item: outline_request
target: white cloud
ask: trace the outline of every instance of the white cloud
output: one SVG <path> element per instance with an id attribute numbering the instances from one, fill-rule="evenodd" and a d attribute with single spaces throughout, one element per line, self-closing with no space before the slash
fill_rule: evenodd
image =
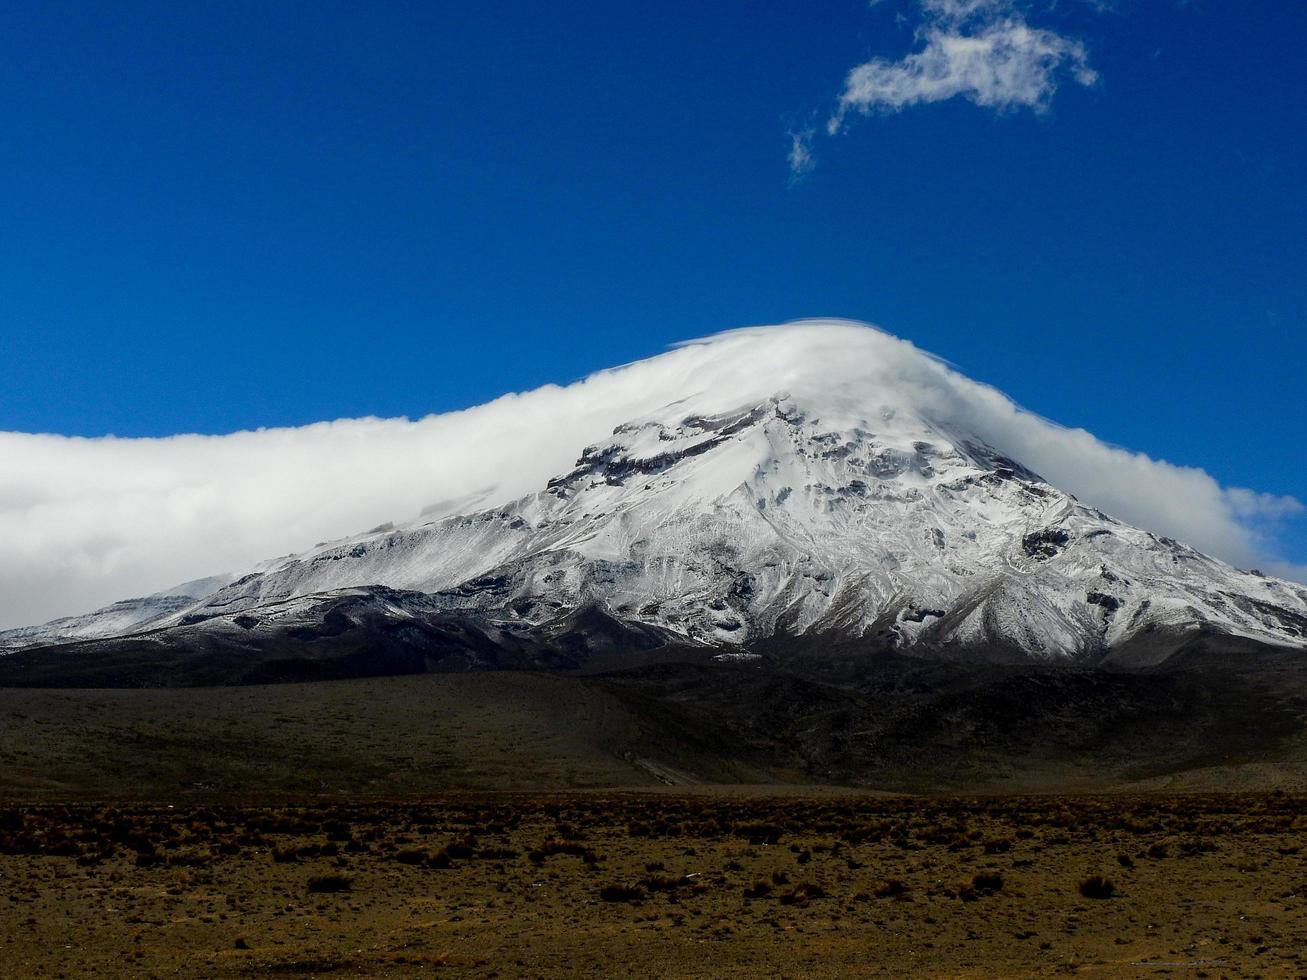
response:
<path id="1" fill-rule="evenodd" d="M 1242 488 L 1229 488 L 1226 492 L 1233 512 L 1241 518 L 1278 520 L 1299 515 L 1307 511 L 1307 506 L 1294 498 L 1262 493 Z"/>
<path id="2" fill-rule="evenodd" d="M 921 20 L 915 34 L 921 48 L 898 60 L 875 58 L 851 70 L 826 129 L 832 136 L 844 129 L 849 115 L 899 111 L 912 106 L 961 98 L 1000 112 L 1022 108 L 1045 112 L 1062 79 L 1067 76 L 1085 87 L 1098 81 L 1083 43 L 1050 30 L 1029 25 L 1014 0 L 918 0 Z M 810 145 L 805 144 L 801 155 L 790 154 L 791 168 L 797 174 L 812 167 Z"/>
<path id="3" fill-rule="evenodd" d="M 814 132 L 811 128 L 799 132 L 791 131 L 789 135 L 791 142 L 791 146 L 788 156 L 788 161 L 792 176 L 797 179 L 811 171 L 815 164 L 811 144 Z"/>
<path id="4" fill-rule="evenodd" d="M 246 570 L 258 561 L 393 521 L 412 519 L 431 504 L 445 500 L 442 511 L 492 505 L 529 493 L 571 466 L 582 448 L 607 436 L 616 425 L 686 400 L 670 413 L 732 409 L 782 390 L 823 405 L 896 404 L 974 434 L 1097 507 L 1138 525 L 1178 538 L 1242 566 L 1267 561 L 1258 527 L 1303 510 L 1293 499 L 1223 488 L 1208 474 L 1109 446 L 1083 431 L 1064 429 L 1022 410 L 997 391 L 967 379 L 910 344 L 873 329 L 836 320 L 730 332 L 568 385 L 509 395 L 477 408 L 417 420 L 364 418 L 217 436 L 182 435 L 158 439 L 79 438 L 0 432 L 0 626 L 34 623 L 213 573 Z"/>
<path id="5" fill-rule="evenodd" d="M 920 0 L 919 4 L 925 14 L 949 25 L 961 25 L 970 20 L 983 17 L 993 17 L 1011 10 L 1014 5 L 1010 0 Z"/>
<path id="6" fill-rule="evenodd" d="M 1041 112 L 1056 90 L 1061 68 L 1067 67 L 1076 81 L 1089 86 L 1097 77 L 1089 67 L 1083 45 L 1047 30 L 1033 28 L 1019 20 L 1011 19 L 992 23 L 971 34 L 933 27 L 923 33 L 924 49 L 894 63 L 879 58 L 854 68 L 848 77 L 836 111 L 829 124 L 831 133 L 839 131 L 848 112 L 896 111 L 912 105 L 962 97 L 978 105 L 999 110 L 1023 107 Z"/>

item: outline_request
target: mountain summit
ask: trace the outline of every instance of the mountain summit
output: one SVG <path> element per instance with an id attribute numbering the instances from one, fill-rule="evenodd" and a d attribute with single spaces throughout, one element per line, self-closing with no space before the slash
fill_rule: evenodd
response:
<path id="1" fill-rule="evenodd" d="M 375 530 L 265 564 L 217 589 L 176 590 L 82 617 L 0 635 L 9 648 L 71 643 L 85 653 L 187 649 L 295 657 L 296 649 L 344 651 L 359 670 L 372 650 L 428 669 L 530 663 L 573 666 L 597 655 L 672 648 L 739 660 L 780 641 L 830 642 L 944 658 L 1135 666 L 1162 661 L 1201 640 L 1307 647 L 1307 588 L 1252 572 L 1241 571 L 1162 534 L 1132 526 L 1088 504 L 1040 474 L 1043 463 L 1063 468 L 1091 436 L 1051 426 L 898 340 L 865 328 L 826 323 L 734 334 L 608 374 L 608 386 L 625 373 L 642 384 L 619 399 L 630 413 L 601 441 L 574 447 L 574 460 L 526 493 L 496 501 L 493 489 L 468 502 L 433 507 L 417 521 Z M 1101 498 L 1128 500 L 1130 487 L 1114 487 Z"/>

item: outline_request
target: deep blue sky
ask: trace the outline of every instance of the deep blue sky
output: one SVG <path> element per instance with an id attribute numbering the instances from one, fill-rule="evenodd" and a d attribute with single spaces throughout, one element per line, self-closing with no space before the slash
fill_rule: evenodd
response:
<path id="1" fill-rule="evenodd" d="M 826 314 L 868 319 L 941 355 L 1044 415 L 1156 456 L 1205 468 L 1226 483 L 1307 497 L 1303 402 L 1307 339 L 1307 98 L 1302 72 L 1307 3 L 1128 0 L 1106 14 L 1075 0 L 1030 6 L 1031 21 L 1083 40 L 1101 80 L 1092 89 L 1064 83 L 1046 114 L 989 112 L 959 99 L 858 121 L 845 136 L 816 140 L 817 167 L 800 182 L 789 180 L 787 130 L 828 114 L 848 69 L 874 55 L 900 57 L 914 48 L 907 0 L 776 0 L 772 2 L 273 3 L 0 3 L 0 429 L 122 435 L 213 432 L 367 414 L 419 416 L 655 353 L 672 341 L 739 325 Z M 1302 521 L 1284 550 L 1307 559 Z"/>

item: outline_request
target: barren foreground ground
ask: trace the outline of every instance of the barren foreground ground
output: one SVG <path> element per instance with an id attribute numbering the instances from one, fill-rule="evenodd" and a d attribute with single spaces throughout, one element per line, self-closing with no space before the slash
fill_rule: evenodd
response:
<path id="1" fill-rule="evenodd" d="M 1054 972 L 1123 977 L 1176 971 L 1195 976 L 1290 976 L 1307 974 L 1307 799 L 1284 795 L 936 799 L 852 796 L 746 798 L 644 794 L 453 797 L 434 802 L 254 806 L 236 805 L 9 806 L 0 811 L 0 969 L 6 976 L 237 976 L 264 972 L 293 976 L 471 976 L 1046 975 Z"/>

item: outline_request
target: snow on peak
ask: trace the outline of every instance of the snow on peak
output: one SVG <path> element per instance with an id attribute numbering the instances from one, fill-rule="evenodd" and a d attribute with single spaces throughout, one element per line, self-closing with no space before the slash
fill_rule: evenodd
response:
<path id="1" fill-rule="evenodd" d="M 176 621 L 265 630 L 288 617 L 305 619 L 325 594 L 376 586 L 426 595 L 426 608 L 516 630 L 544 630 L 593 606 L 617 621 L 694 645 L 737 647 L 779 635 L 830 634 L 863 640 L 873 647 L 1091 662 L 1146 636 L 1151 651 L 1205 629 L 1289 646 L 1307 643 L 1307 590 L 1238 571 L 1172 540 L 1126 525 L 1078 501 L 971 433 L 888 404 L 865 412 L 847 390 L 796 395 L 788 388 L 723 412 L 709 398 L 686 398 L 617 426 L 541 488 L 500 506 L 376 530 L 268 564 L 189 609 Z"/>

